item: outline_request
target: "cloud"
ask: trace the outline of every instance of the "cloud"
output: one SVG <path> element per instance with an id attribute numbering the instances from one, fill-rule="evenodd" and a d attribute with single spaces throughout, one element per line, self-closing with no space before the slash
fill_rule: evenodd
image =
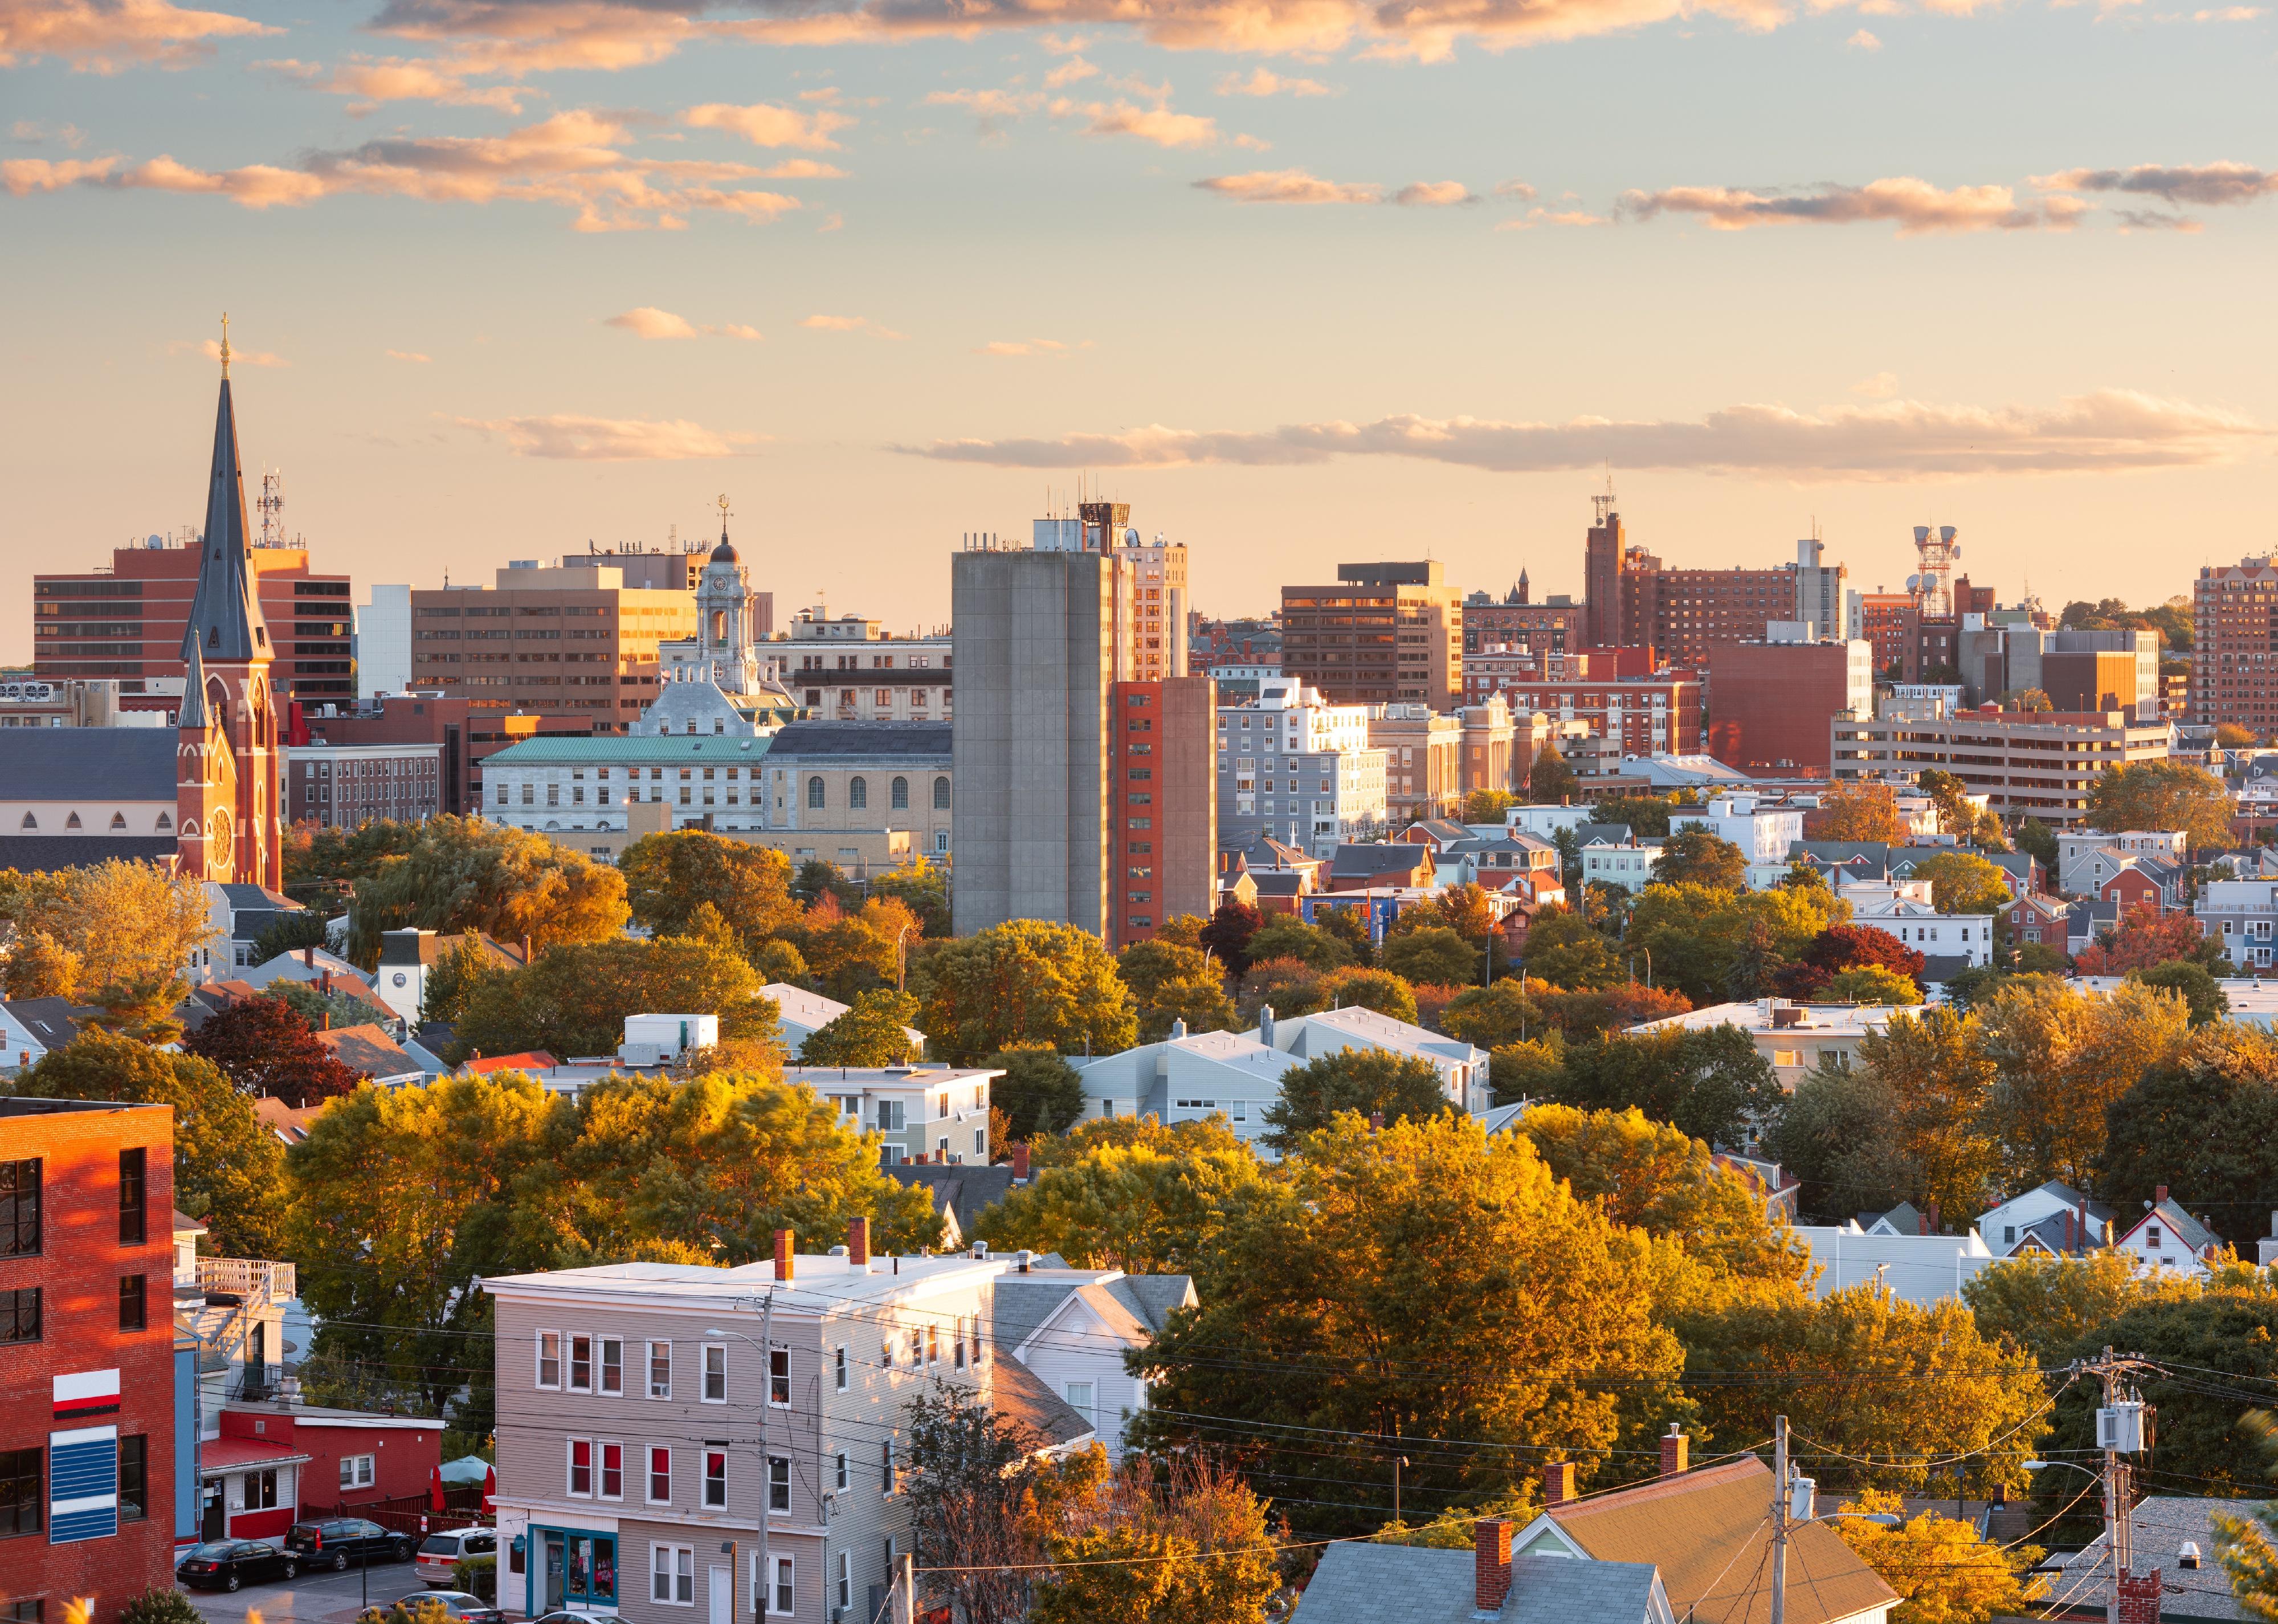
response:
<path id="1" fill-rule="evenodd" d="M 158 0 L 0 0 L 0 69 L 48 56 L 65 61 L 76 71 L 111 73 L 138 64 L 177 68 L 212 54 L 212 39 L 273 35 L 283 32 L 246 18 L 217 11 L 182 9 Z"/>
<path id="2" fill-rule="evenodd" d="M 1074 35 L 1062 36 L 1048 33 L 1039 36 L 1039 42 L 1046 50 L 1054 54 L 1074 54 L 1079 52 L 1091 42 L 1088 37 Z"/>
<path id="3" fill-rule="evenodd" d="M 1146 109 L 1124 101 L 1110 105 L 1096 103 L 1076 105 L 1062 103 L 1052 107 L 1054 117 L 1081 115 L 1088 119 L 1084 133 L 1092 135 L 1128 134 L 1165 148 L 1181 149 L 1214 145 L 1221 139 L 1213 118 L 1178 113 L 1160 105 Z"/>
<path id="4" fill-rule="evenodd" d="M 2199 10 L 2192 13 L 2192 20 L 2199 22 L 2240 22 L 2252 20 L 2265 14 L 2265 8 L 2255 6 L 2235 5 L 2221 8 Z"/>
<path id="5" fill-rule="evenodd" d="M 424 364 L 431 363 L 432 357 L 423 353 L 390 349 L 383 352 L 390 358 L 402 362 Z"/>
<path id="6" fill-rule="evenodd" d="M 603 324 L 627 331 L 644 340 L 688 339 L 697 336 L 697 329 L 684 318 L 655 307 L 637 307 L 605 319 Z"/>
<path id="7" fill-rule="evenodd" d="M 1527 211 L 1525 214 L 1499 223 L 1494 229 L 1500 231 L 1522 231 L 1533 229 L 1540 226 L 1594 226 L 1610 223 L 1607 218 L 1576 210 L 1556 211 L 1536 207 Z"/>
<path id="8" fill-rule="evenodd" d="M 1900 383 L 1895 374 L 1884 371 L 1854 384 L 1850 387 L 1852 393 L 1872 399 L 1887 399 L 1897 395 Z"/>
<path id="9" fill-rule="evenodd" d="M 1878 51 L 1883 48 L 1883 43 L 1877 36 L 1865 28 L 1861 28 L 1849 36 L 1846 42 L 1846 47 L 1854 50 L 1870 52 Z"/>
<path id="10" fill-rule="evenodd" d="M 1481 200 L 1462 183 L 1456 181 L 1415 182 L 1402 188 L 1393 196 L 1392 201 L 1396 204 L 1407 206 L 1439 207 L 1475 203 Z"/>
<path id="11" fill-rule="evenodd" d="M 736 324 L 724 324 L 716 326 L 708 326 L 703 330 L 707 334 L 748 341 L 761 341 L 765 336 L 761 331 L 748 325 Z"/>
<path id="12" fill-rule="evenodd" d="M 763 222 L 801 206 L 797 197 L 724 183 L 760 179 L 766 172 L 745 165 L 627 155 L 627 131 L 618 119 L 590 112 L 569 112 L 493 137 L 383 137 L 351 149 L 307 153 L 293 170 L 259 165 L 220 172 L 198 171 L 164 155 L 128 169 L 111 158 L 82 165 L 50 165 L 26 159 L 0 165 L 0 183 L 17 195 L 71 185 L 219 195 L 252 209 L 301 205 L 341 193 L 388 195 L 432 202 L 485 203 L 501 200 L 550 203 L 577 211 L 576 227 L 585 231 L 683 227 L 692 211 L 712 211 Z"/>
<path id="13" fill-rule="evenodd" d="M 1072 346 L 1063 341 L 1042 339 L 1013 341 L 992 341 L 978 348 L 974 353 L 1000 357 L 1065 357 L 1080 349 L 1088 349 L 1095 347 L 1090 340 Z"/>
<path id="14" fill-rule="evenodd" d="M 255 350 L 232 344 L 229 358 L 232 364 L 261 368 L 283 368 L 290 366 L 290 362 L 271 352 Z M 213 338 L 197 341 L 178 341 L 167 345 L 168 354 L 196 353 L 210 361 L 219 362 L 221 358 L 220 343 Z"/>
<path id="15" fill-rule="evenodd" d="M 1204 178 L 1191 184 L 1242 203 L 1311 204 L 1345 203 L 1374 203 L 1382 201 L 1382 188 L 1368 183 L 1342 183 L 1319 179 L 1303 170 L 1289 169 Z"/>
<path id="16" fill-rule="evenodd" d="M 800 326 L 821 331 L 864 333 L 879 339 L 898 341 L 906 339 L 907 335 L 886 327 L 868 318 L 815 314 L 802 319 Z"/>
<path id="17" fill-rule="evenodd" d="M 830 138 L 832 132 L 854 124 L 851 116 L 825 110 L 809 112 L 763 103 L 744 106 L 724 103 L 707 103 L 688 109 L 681 116 L 681 122 L 694 127 L 725 129 L 741 135 L 755 146 L 790 147 L 812 150 L 837 149 L 839 143 Z"/>
<path id="18" fill-rule="evenodd" d="M 1499 197 L 1508 197 L 1524 201 L 1532 201 L 1538 195 L 1535 187 L 1522 180 L 1513 179 L 1500 182 L 1494 188 L 1494 195 Z"/>
<path id="19" fill-rule="evenodd" d="M 84 132 L 70 123 L 51 126 L 27 119 L 13 121 L 10 132 L 10 139 L 18 143 L 28 145 L 44 145 L 51 139 L 69 150 L 78 150 L 88 139 Z"/>
<path id="20" fill-rule="evenodd" d="M 1071 57 L 1046 74 L 1043 82 L 1047 88 L 1057 88 L 1099 74 L 1101 70 L 1079 55 Z"/>
<path id="21" fill-rule="evenodd" d="M 787 179 L 834 180 L 846 178 L 846 172 L 829 164 L 811 159 L 799 158 L 782 161 L 755 171 L 758 177 L 770 179 Z"/>
<path id="22" fill-rule="evenodd" d="M 2162 213 L 2150 211 L 2116 210 L 2113 217 L 2122 234 L 2136 231 L 2170 231 L 2182 234 L 2198 234 L 2204 231 L 2204 223 L 2197 218 L 2180 214 Z"/>
<path id="23" fill-rule="evenodd" d="M 1006 123 L 1016 121 L 1043 106 L 1048 98 L 1038 93 L 985 88 L 936 91 L 924 97 L 924 104 L 958 107 L 974 114 L 980 134 L 997 134 Z"/>
<path id="24" fill-rule="evenodd" d="M 705 459 L 740 455 L 738 447 L 756 441 L 757 436 L 742 433 L 721 433 L 685 420 L 614 419 L 564 414 L 484 420 L 462 417 L 454 419 L 459 426 L 503 440 L 515 455 L 539 458 L 602 461 Z"/>
<path id="25" fill-rule="evenodd" d="M 2242 163 L 2221 162 L 2193 166 L 2139 165 L 2123 170 L 2075 169 L 2032 179 L 2032 185 L 2045 190 L 2098 192 L 2157 197 L 2173 205 L 2217 206 L 2244 204 L 2278 191 L 2278 172 L 2261 170 Z"/>
<path id="26" fill-rule="evenodd" d="M 1282 77 L 1261 66 L 1246 76 L 1232 73 L 1224 74 L 1215 85 L 1219 96 L 1315 97 L 1339 95 L 1342 91 L 1311 79 Z"/>
<path id="27" fill-rule="evenodd" d="M 936 460 L 1018 468 L 1175 467 L 1213 463 L 1264 467 L 1311 466 L 1343 455 L 1404 457 L 1498 472 L 1540 472 L 1600 467 L 1666 468 L 1791 478 L 1891 479 L 2011 473 L 2091 472 L 2206 464 L 2259 449 L 2272 439 L 2271 428 L 2227 410 L 2114 389 L 2068 399 L 2056 408 L 1972 407 L 1906 402 L 1800 413 L 1779 405 L 1738 405 L 1695 420 L 1617 421 L 1587 417 L 1556 425 L 1396 416 L 1362 425 L 1334 421 L 1287 425 L 1265 432 L 1203 432 L 1154 425 L 1119 434 L 1077 433 L 1055 440 L 951 440 L 892 448 Z"/>
<path id="28" fill-rule="evenodd" d="M 1859 187 L 1824 185 L 1808 192 L 1769 193 L 1716 187 L 1681 187 L 1654 192 L 1632 191 L 1624 195 L 1621 212 L 1627 218 L 1642 220 L 1670 212 L 1697 215 L 1714 229 L 1739 230 L 1754 226 L 1814 223 L 1892 222 L 1900 236 L 1927 233 L 2069 227 L 2087 207 L 2077 200 L 2055 195 L 2020 203 L 2009 187 L 1983 186 L 1942 189 L 1913 176 L 1878 180 Z"/>

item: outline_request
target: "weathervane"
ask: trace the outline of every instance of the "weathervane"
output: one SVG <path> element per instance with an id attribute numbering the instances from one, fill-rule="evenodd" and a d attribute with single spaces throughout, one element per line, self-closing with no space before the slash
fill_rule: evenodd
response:
<path id="1" fill-rule="evenodd" d="M 722 494 L 715 499 L 722 514 L 722 537 L 724 542 L 727 535 L 727 522 L 730 510 L 730 497 L 726 494 Z"/>

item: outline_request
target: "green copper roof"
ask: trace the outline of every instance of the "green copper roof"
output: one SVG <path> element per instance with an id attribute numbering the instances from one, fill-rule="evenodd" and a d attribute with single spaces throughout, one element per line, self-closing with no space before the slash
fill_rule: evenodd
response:
<path id="1" fill-rule="evenodd" d="M 764 757 L 772 740 L 768 737 L 744 738 L 699 736 L 630 736 L 538 738 L 513 745 L 484 759 L 485 768 L 697 762 L 725 765 Z"/>

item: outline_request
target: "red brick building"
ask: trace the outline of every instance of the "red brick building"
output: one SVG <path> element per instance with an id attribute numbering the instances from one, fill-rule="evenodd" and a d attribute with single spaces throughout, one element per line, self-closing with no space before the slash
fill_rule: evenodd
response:
<path id="1" fill-rule="evenodd" d="M 11 1098 L 0 1100 L 0 1619 L 57 1621 L 68 1598 L 94 1596 L 96 1621 L 117 1620 L 123 1604 L 145 1588 L 171 1586 L 175 1529 L 176 1387 L 172 1311 L 172 1114 L 168 1107 Z"/>
<path id="2" fill-rule="evenodd" d="M 498 735 L 481 754 L 487 755 L 515 741 L 504 736 L 503 719 L 493 711 L 483 714 L 479 731 L 470 718 L 470 701 L 438 693 L 381 695 L 348 704 L 300 708 L 294 716 L 292 745 L 321 744 L 336 747 L 385 745 L 427 745 L 439 747 L 436 799 L 441 813 L 463 816 L 481 806 L 475 742 L 478 731 Z M 589 722 L 547 718 L 547 732 L 590 730 Z M 530 717 L 533 736 L 539 718 Z"/>
<path id="3" fill-rule="evenodd" d="M 1637 677 L 1580 676 L 1581 662 L 1554 663 L 1552 674 L 1542 678 L 1514 677 L 1500 690 L 1515 714 L 1540 713 L 1549 720 L 1554 736 L 1558 723 L 1579 719 L 1594 735 L 1617 739 L 1624 755 L 1691 754 L 1701 748 L 1702 690 L 1699 679 L 1689 670 L 1665 670 Z"/>
<path id="4" fill-rule="evenodd" d="M 1112 686 L 1110 742 L 1112 883 L 1109 945 L 1113 949 L 1153 938 L 1166 919 L 1186 913 L 1207 917 L 1215 908 L 1217 841 L 1216 682 L 1205 675 L 1116 682 Z"/>
<path id="5" fill-rule="evenodd" d="M 1621 519 L 1609 496 L 1595 498 L 1599 518 L 1586 537 L 1584 644 L 1592 647 L 1652 647 L 1672 665 L 1698 667 L 1716 643 L 1763 638 L 1768 623 L 1796 617 L 1798 565 L 1785 564 L 1766 569 L 1669 569 L 1658 556 L 1627 542 Z"/>
<path id="6" fill-rule="evenodd" d="M 2210 727 L 2233 723 L 2262 738 L 2278 729 L 2278 567 L 2267 553 L 2228 566 L 2204 566 L 2194 584 L 2194 615 L 2189 709 L 2191 722 Z"/>
<path id="7" fill-rule="evenodd" d="M 1760 640 L 1718 644 L 1711 651 L 1708 670 L 1709 712 L 1707 748 L 1717 761 L 1741 770 L 1795 769 L 1826 773 L 1831 765 L 1831 716 L 1844 710 L 1871 712 L 1873 689 L 1872 651 L 1865 642 L 1829 641 L 1778 643 Z"/>
<path id="8" fill-rule="evenodd" d="M 1851 634 L 1869 642 L 1872 647 L 1875 668 L 1878 677 L 1901 677 L 1908 668 L 1908 651 L 1914 634 L 1915 601 L 1910 594 L 1883 592 L 1858 594 L 1859 624 L 1849 629 Z"/>

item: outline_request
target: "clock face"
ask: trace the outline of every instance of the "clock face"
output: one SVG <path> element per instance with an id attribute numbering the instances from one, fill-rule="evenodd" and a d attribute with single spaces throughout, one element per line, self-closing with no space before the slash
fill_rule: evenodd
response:
<path id="1" fill-rule="evenodd" d="M 232 860 L 233 831 L 230 815 L 226 809 L 217 808 L 211 813 L 208 827 L 208 846 L 210 867 L 227 869 Z"/>

